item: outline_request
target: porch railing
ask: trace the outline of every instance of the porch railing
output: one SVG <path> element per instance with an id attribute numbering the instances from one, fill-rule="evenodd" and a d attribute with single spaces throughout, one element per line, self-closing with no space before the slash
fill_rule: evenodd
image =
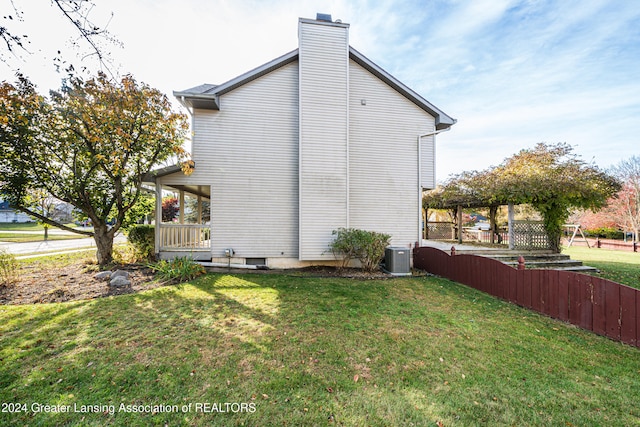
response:
<path id="1" fill-rule="evenodd" d="M 160 232 L 160 250 L 206 250 L 211 248 L 211 230 L 210 225 L 194 224 L 161 224 L 159 228 Z"/>

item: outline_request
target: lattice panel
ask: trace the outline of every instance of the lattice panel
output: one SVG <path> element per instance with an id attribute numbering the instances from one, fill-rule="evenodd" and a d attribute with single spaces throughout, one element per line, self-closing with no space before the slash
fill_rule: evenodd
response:
<path id="1" fill-rule="evenodd" d="M 542 223 L 541 222 L 525 221 L 514 221 L 513 225 L 514 233 L 514 247 L 518 249 L 528 250 L 543 249 L 550 249 L 550 243 Z"/>
<path id="2" fill-rule="evenodd" d="M 428 222 L 427 227 L 427 234 L 426 238 L 434 240 L 451 240 L 455 239 L 454 223 L 449 222 Z"/>

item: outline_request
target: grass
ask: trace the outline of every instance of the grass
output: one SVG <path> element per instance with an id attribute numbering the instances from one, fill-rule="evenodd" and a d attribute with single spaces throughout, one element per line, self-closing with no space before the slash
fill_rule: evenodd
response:
<path id="1" fill-rule="evenodd" d="M 78 262 L 91 261 L 96 262 L 95 253 L 95 248 L 84 251 L 81 251 L 65 253 L 51 254 L 40 254 L 36 253 L 31 255 L 41 255 L 39 256 L 31 256 L 28 258 L 17 260 L 20 265 L 40 268 L 61 267 L 67 266 L 73 264 L 77 264 Z"/>
<path id="2" fill-rule="evenodd" d="M 427 277 L 384 280 L 329 279 L 271 274 L 235 275 L 211 274 L 189 283 L 125 296 L 58 304 L 4 307 L 0 314 L 0 402 L 26 403 L 28 412 L 0 413 L 0 425 L 45 425 L 208 426 L 256 425 L 437 426 L 532 425 L 638 425 L 640 421 L 640 351 L 505 303 L 451 281 Z M 55 405 L 95 405 L 98 413 L 32 413 L 32 403 Z M 130 413 L 118 410 L 121 405 L 177 405 L 179 413 Z M 203 402 L 225 409 L 225 403 L 245 403 L 256 412 L 206 413 L 195 409 Z"/>
<path id="3" fill-rule="evenodd" d="M 35 222 L 31 222 L 29 223 L 0 223 L 0 231 L 35 231 L 44 230 L 43 225 Z"/>
<path id="4" fill-rule="evenodd" d="M 603 249 L 580 247 L 571 246 L 573 247 L 563 249 L 563 253 L 570 255 L 572 259 L 576 259 L 582 261 L 587 265 L 595 267 L 601 271 L 597 276 L 623 284 L 640 289 L 640 253 Z"/>
<path id="5" fill-rule="evenodd" d="M 44 225 L 39 223 L 33 222 L 28 223 L 0 223 L 0 231 L 44 231 Z M 73 223 L 69 223 L 64 225 L 74 228 L 79 228 Z"/>
<path id="6" fill-rule="evenodd" d="M 44 226 L 34 222 L 32 223 L 0 223 L 0 242 L 6 242 L 19 243 L 44 241 Z M 49 230 L 55 230 L 54 232 L 50 232 L 48 236 L 48 240 L 65 240 L 85 238 L 88 236 L 77 234 L 56 234 L 57 229 L 50 227 Z M 74 224 L 67 224 L 67 226 L 74 228 L 79 228 Z"/>
<path id="7" fill-rule="evenodd" d="M 24 243 L 29 242 L 37 242 L 44 241 L 44 234 L 28 234 L 5 232 L 0 232 L 0 242 Z M 86 238 L 88 236 L 77 234 L 55 234 L 51 233 L 47 236 L 49 241 L 58 240 L 66 240 Z"/>

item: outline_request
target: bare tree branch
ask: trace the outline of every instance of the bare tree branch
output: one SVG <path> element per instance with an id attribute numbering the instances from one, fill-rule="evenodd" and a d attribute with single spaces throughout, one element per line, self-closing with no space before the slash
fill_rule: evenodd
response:
<path id="1" fill-rule="evenodd" d="M 81 56 L 81 61 L 89 57 L 96 57 L 102 71 L 106 72 L 112 78 L 116 77 L 109 59 L 109 51 L 102 42 L 119 46 L 123 45 L 107 29 L 113 15 L 109 19 L 104 26 L 99 26 L 89 18 L 96 4 L 91 0 L 51 0 L 51 4 L 58 9 L 79 35 L 74 45 L 79 46 L 83 44 L 88 46 L 89 52 Z M 30 54 L 31 52 L 27 49 L 28 35 L 24 34 L 16 34 L 16 30 L 10 27 L 10 21 L 24 21 L 23 12 L 19 10 L 15 3 L 11 0 L 13 12 L 4 16 L 5 25 L 0 25 L 0 40 L 4 42 L 5 50 L 0 48 L 0 61 L 7 63 L 6 51 L 18 59 L 17 51 L 22 51 Z M 58 57 L 53 60 L 56 67 L 67 62 Z M 74 71 L 74 66 L 69 63 L 65 70 L 70 73 Z M 62 54 L 59 49 L 58 55 Z"/>

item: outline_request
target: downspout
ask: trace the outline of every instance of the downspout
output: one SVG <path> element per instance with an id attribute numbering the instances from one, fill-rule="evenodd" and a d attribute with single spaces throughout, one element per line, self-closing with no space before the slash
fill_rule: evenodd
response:
<path id="1" fill-rule="evenodd" d="M 420 135 L 419 134 L 417 138 L 418 160 L 418 239 L 417 241 L 421 243 L 423 238 L 422 227 L 422 195 L 423 191 L 422 184 L 422 176 L 421 169 L 422 165 L 421 158 L 421 138 L 429 136 L 434 136 L 440 133 L 448 131 L 452 128 L 449 127 L 444 129 L 439 130 L 435 130 L 431 132 Z M 435 137 L 434 139 L 434 148 L 435 146 Z"/>

